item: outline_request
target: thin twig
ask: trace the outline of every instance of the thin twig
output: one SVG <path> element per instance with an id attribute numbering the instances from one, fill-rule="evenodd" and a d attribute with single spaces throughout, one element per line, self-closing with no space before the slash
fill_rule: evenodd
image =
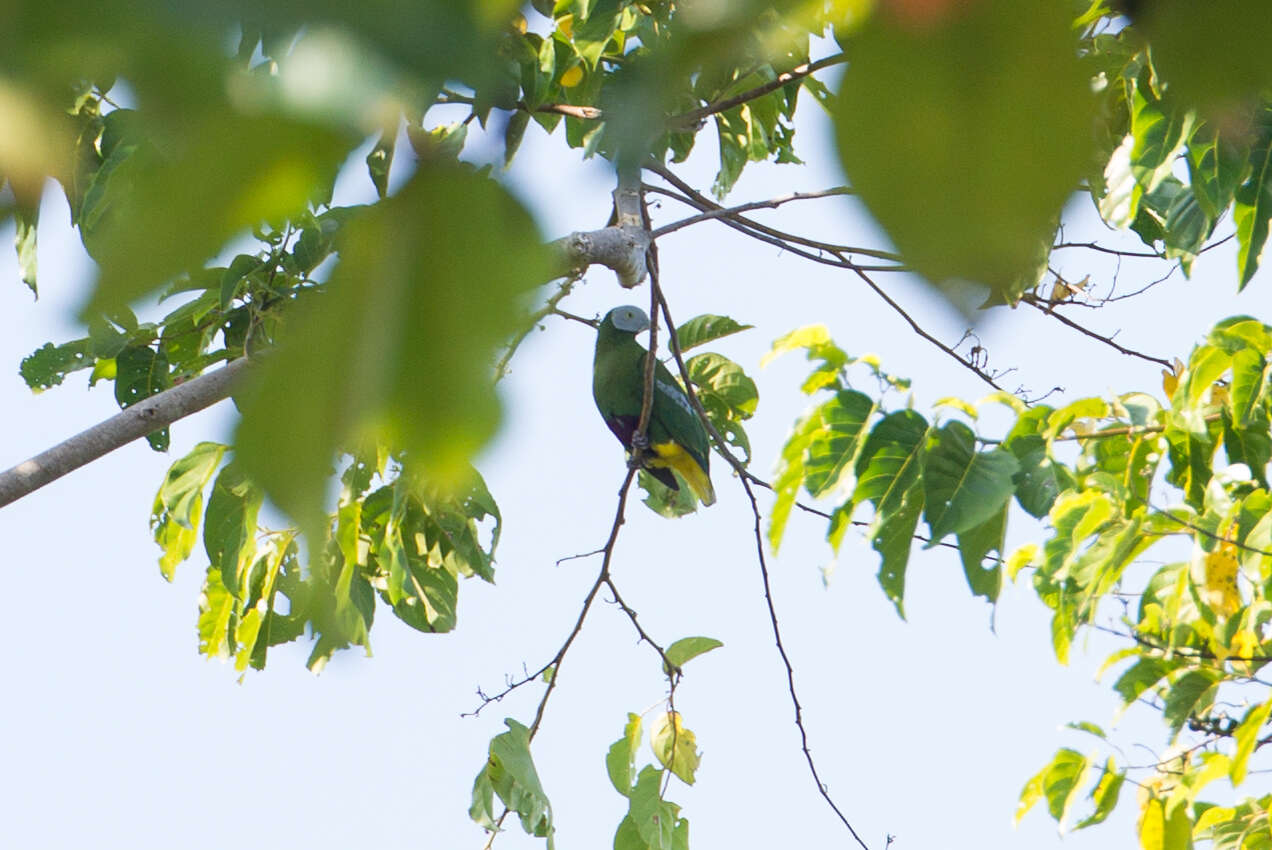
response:
<path id="1" fill-rule="evenodd" d="M 812 62 L 799 65 L 789 71 L 781 73 L 773 80 L 739 94 L 672 117 L 666 122 L 673 127 L 692 127 L 712 115 L 723 112 L 767 94 L 790 83 L 801 79 L 821 69 L 846 62 L 847 56 L 841 53 Z"/>
<path id="2" fill-rule="evenodd" d="M 866 273 L 856 266 L 847 266 L 908 323 L 914 332 L 944 352 L 962 366 L 970 371 L 987 384 L 997 390 L 1005 391 L 991 375 L 969 360 L 962 357 L 951 347 L 943 343 L 924 329 Z"/>
<path id="3" fill-rule="evenodd" d="M 901 257 L 894 252 L 828 243 L 781 231 L 739 215 L 735 215 L 722 220 L 727 224 L 735 223 L 742 226 L 736 229 L 750 228 L 788 243 L 798 244 L 817 250 L 854 254 L 901 263 Z M 644 189 L 662 194 L 701 210 L 719 210 L 724 208 L 695 190 L 659 161 L 649 159 L 644 167 L 669 183 L 684 195 L 677 195 L 659 187 L 646 185 Z"/>
<path id="4" fill-rule="evenodd" d="M 849 187 L 834 187 L 829 189 L 813 192 L 797 192 L 767 200 L 750 202 L 727 208 L 722 207 L 711 209 L 656 229 L 651 234 L 651 239 L 655 239 L 694 224 L 704 221 L 735 216 L 739 213 L 759 209 L 773 209 L 793 201 L 817 199 L 836 196 L 855 194 Z"/>
<path id="5" fill-rule="evenodd" d="M 741 481 L 750 501 L 754 517 L 754 530 L 757 558 L 760 569 L 765 598 L 776 646 L 786 671 L 789 694 L 794 708 L 795 722 L 800 735 L 802 751 L 819 792 L 863 850 L 870 850 L 830 795 L 819 775 L 809 747 L 807 731 L 803 722 L 802 709 L 795 686 L 793 668 L 785 648 L 782 642 L 778 619 L 773 601 L 763 542 L 761 515 L 755 495 L 748 480 L 744 476 Z"/>
<path id="6" fill-rule="evenodd" d="M 579 277 L 571 276 L 563 280 L 554 294 L 547 299 L 542 307 L 529 315 L 524 322 L 522 328 L 508 343 L 494 370 L 494 383 L 498 382 L 507 374 L 510 362 L 520 345 L 541 320 L 550 315 L 558 315 L 557 306 L 572 290 Z"/>
<path id="7" fill-rule="evenodd" d="M 1065 316 L 1056 309 L 1057 304 L 1040 298 L 1032 293 L 1026 293 L 1021 297 L 1021 301 L 1028 304 L 1041 312 L 1054 318 L 1058 321 L 1090 338 L 1098 341 L 1113 348 L 1122 354 L 1160 365 L 1169 370 L 1173 368 L 1173 364 L 1168 360 L 1127 348 L 1119 344 L 1111 337 L 1107 337 L 1089 329 Z"/>

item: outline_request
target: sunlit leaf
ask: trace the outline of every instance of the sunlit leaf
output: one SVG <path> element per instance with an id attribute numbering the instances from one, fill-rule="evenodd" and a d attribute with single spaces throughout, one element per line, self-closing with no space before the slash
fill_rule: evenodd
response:
<path id="1" fill-rule="evenodd" d="M 685 322 L 676 329 L 676 336 L 682 352 L 733 334 L 752 328 L 752 325 L 742 324 L 726 316 L 704 314 L 695 317 Z"/>
<path id="2" fill-rule="evenodd" d="M 683 726 L 680 712 L 665 712 L 656 720 L 651 733 L 651 746 L 658 761 L 686 784 L 693 785 L 701 757 L 696 748 L 696 737 L 693 732 Z"/>
<path id="3" fill-rule="evenodd" d="M 219 443 L 200 442 L 185 456 L 172 464 L 155 498 L 150 524 L 155 540 L 164 551 L 159 561 L 163 577 L 171 582 L 177 564 L 187 559 L 193 550 L 199 527 L 203 490 L 219 465 L 227 447 Z"/>
<path id="4" fill-rule="evenodd" d="M 606 769 L 612 784 L 619 793 L 625 796 L 630 795 L 635 777 L 635 761 L 642 735 L 642 723 L 640 714 L 629 713 L 623 736 L 612 744 L 606 756 Z"/>
<path id="5" fill-rule="evenodd" d="M 665 654 L 668 661 L 676 667 L 681 667 L 691 659 L 723 646 L 722 642 L 713 638 L 705 637 L 685 637 L 677 640 L 667 647 Z"/>

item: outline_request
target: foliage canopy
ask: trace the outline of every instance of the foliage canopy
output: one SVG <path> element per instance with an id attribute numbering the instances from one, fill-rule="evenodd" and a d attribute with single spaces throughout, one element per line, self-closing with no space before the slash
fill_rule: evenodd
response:
<path id="1" fill-rule="evenodd" d="M 1206 14 L 1179 0 L 1152 3 L 866 0 L 713 3 L 617 0 L 249 3 L 70 3 L 58 17 L 27 1 L 0 6 L 0 118 L 23 131 L 0 142 L 0 216 L 13 218 L 23 282 L 37 292 L 38 205 L 48 177 L 58 181 L 100 276 L 83 316 L 86 336 L 36 349 L 19 366 L 29 387 L 43 391 L 86 369 L 126 408 L 232 359 L 260 359 L 235 398 L 243 417 L 231 444 L 202 443 L 173 463 L 155 498 L 151 522 L 165 578 L 202 547 L 208 563 L 198 622 L 199 652 L 262 670 L 272 646 L 309 637 L 313 670 L 342 648 L 368 645 L 377 608 L 428 634 L 455 628 L 462 578 L 492 582 L 502 514 L 471 460 L 500 420 L 493 384 L 529 330 L 551 316 L 576 319 L 558 306 L 591 263 L 605 233 L 631 236 L 681 377 L 755 508 L 753 450 L 746 428 L 760 397 L 742 365 L 703 347 L 749 327 L 715 313 L 674 325 L 657 266 L 644 194 L 664 192 L 709 218 L 810 260 L 840 268 L 888 300 L 878 275 L 914 272 L 962 310 L 1033 307 L 1081 330 L 1065 310 L 1115 300 L 1054 272 L 1053 253 L 1066 249 L 1061 214 L 1075 193 L 1089 197 L 1109 227 L 1137 235 L 1145 254 L 1188 271 L 1202 251 L 1234 238 L 1236 290 L 1255 279 L 1272 225 L 1272 65 L 1262 60 L 1272 20 L 1254 0 L 1233 0 Z M 1084 829 L 1108 818 L 1128 781 L 1135 785 L 1143 848 L 1270 848 L 1269 795 L 1218 805 L 1202 795 L 1219 778 L 1240 789 L 1271 738 L 1272 694 L 1260 673 L 1272 657 L 1272 326 L 1241 315 L 1219 323 L 1153 387 L 1051 405 L 1006 391 L 975 354 L 936 343 L 994 389 L 981 400 L 945 399 L 927 414 L 914 409 L 909 381 L 841 348 L 819 324 L 796 329 L 773 345 L 772 356 L 804 352 L 810 405 L 781 450 L 764 537 L 775 551 L 797 506 L 823 515 L 832 552 L 856 525 L 879 555 L 878 583 L 903 615 L 908 564 L 922 548 L 956 547 L 972 593 L 996 603 L 1003 582 L 1027 577 L 1052 614 L 1053 650 L 1062 664 L 1084 629 L 1113 630 L 1124 642 L 1106 663 L 1123 704 L 1148 703 L 1167 726 L 1172 749 L 1149 766 L 1127 765 L 1095 723 L 1074 725 L 1098 742 L 1089 754 L 1065 747 L 1023 787 L 1017 818 L 1041 801 L 1060 824 Z M 667 706 L 652 722 L 632 713 L 604 761 L 611 782 L 631 806 L 614 833 L 618 850 L 688 847 L 688 821 L 667 795 L 671 776 L 692 785 L 699 761 L 695 737 L 672 702 L 685 665 L 720 642 L 693 636 L 660 648 L 622 605 L 669 678 Z M 892 240 L 875 248 L 826 243 L 758 224 L 743 213 L 800 197 L 721 208 L 748 162 L 798 163 L 793 116 L 810 99 L 829 114 L 848 186 L 818 195 L 855 193 Z M 495 171 L 463 159 L 472 129 L 501 134 L 505 164 L 528 132 L 545 132 L 615 165 L 615 225 L 551 244 Z M 514 811 L 526 832 L 553 841 L 552 810 L 530 750 L 576 627 L 552 661 L 510 689 L 541 682 L 545 693 L 530 724 L 509 718 L 474 781 L 472 819 L 495 832 Z M 607 566 L 633 478 L 653 510 L 674 518 L 693 506 L 633 468 L 583 618 L 602 585 L 620 598 Z M 365 164 L 377 203 L 335 205 L 332 186 L 351 150 L 375 138 Z M 704 138 L 719 146 L 712 201 L 677 179 L 674 170 Z M 1008 521 L 1021 512 L 1040 521 L 1037 542 L 1006 551 Z M 270 531 L 257 524 L 267 498 L 296 524 Z M 139 321 L 133 306 L 177 303 L 157 321 Z M 1006 409 L 1007 428 L 985 427 L 990 406 Z M 656 763 L 638 764 L 646 723 Z M 170 446 L 167 427 L 147 437 L 157 451 Z"/>

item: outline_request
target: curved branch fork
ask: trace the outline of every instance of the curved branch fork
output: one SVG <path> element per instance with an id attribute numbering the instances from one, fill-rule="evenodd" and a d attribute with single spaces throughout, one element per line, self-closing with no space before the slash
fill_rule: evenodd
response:
<path id="1" fill-rule="evenodd" d="M 573 273 L 580 273 L 594 263 L 614 270 L 622 287 L 632 288 L 642 283 L 648 274 L 647 253 L 653 239 L 642 215 L 640 173 L 640 168 L 619 165 L 617 186 L 613 194 L 615 211 L 614 224 L 600 230 L 572 233 L 552 243 L 550 247 L 555 253 L 554 271 L 558 277 Z"/>

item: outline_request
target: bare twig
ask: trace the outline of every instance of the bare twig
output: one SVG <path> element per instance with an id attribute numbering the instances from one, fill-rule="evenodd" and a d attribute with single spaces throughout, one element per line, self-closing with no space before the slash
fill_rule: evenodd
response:
<path id="1" fill-rule="evenodd" d="M 524 321 L 522 329 L 510 340 L 495 367 L 494 374 L 494 382 L 496 383 L 506 376 L 510 362 L 520 345 L 541 320 L 550 315 L 562 315 L 557 309 L 557 305 L 568 295 L 579 278 L 577 275 L 563 279 L 556 292 L 546 300 L 543 306 L 529 315 Z"/>
<path id="2" fill-rule="evenodd" d="M 942 342 L 921 327 L 905 309 L 884 292 L 872 278 L 858 267 L 846 265 L 882 299 L 907 322 L 915 333 L 944 352 L 962 366 L 970 371 L 988 385 L 1000 391 L 1005 391 L 990 374 L 981 368 L 974 362 L 961 356 L 951 347 Z"/>
<path id="3" fill-rule="evenodd" d="M 807 731 L 803 722 L 802 709 L 795 687 L 793 668 L 782 641 L 777 614 L 775 610 L 764 550 L 761 515 L 756 497 L 747 478 L 743 477 L 741 481 L 750 501 L 754 517 L 754 530 L 757 558 L 760 569 L 765 598 L 776 646 L 786 671 L 788 690 L 794 708 L 795 722 L 801 739 L 801 748 L 813 779 L 821 795 L 863 850 L 869 849 L 829 793 L 818 772 L 809 747 Z"/>
<path id="4" fill-rule="evenodd" d="M 1173 364 L 1168 360 L 1124 347 L 1115 341 L 1111 336 L 1107 337 L 1089 329 L 1065 316 L 1056 309 L 1058 305 L 1031 293 L 1027 293 L 1022 296 L 1021 301 L 1028 304 L 1041 312 L 1054 318 L 1063 324 L 1090 338 L 1098 341 L 1113 348 L 1122 354 L 1161 365 L 1169 370 L 1173 368 Z"/>
<path id="5" fill-rule="evenodd" d="M 901 257 L 894 252 L 824 242 L 784 232 L 739 215 L 724 217 L 723 222 L 740 230 L 751 229 L 780 240 L 784 243 L 796 244 L 822 251 L 853 254 L 900 263 Z M 663 164 L 654 160 L 648 160 L 644 167 L 666 181 L 683 194 L 677 195 L 657 186 L 644 186 L 645 190 L 660 193 L 701 210 L 721 210 L 725 208 L 698 192 Z"/>
<path id="6" fill-rule="evenodd" d="M 709 209 L 696 215 L 658 228 L 651 233 L 651 238 L 655 239 L 700 222 L 715 219 L 733 217 L 742 212 L 760 209 L 773 209 L 793 201 L 806 200 L 853 194 L 853 190 L 846 187 L 834 187 L 829 189 L 813 192 L 797 192 L 771 199 L 745 203 L 734 207 Z"/>

